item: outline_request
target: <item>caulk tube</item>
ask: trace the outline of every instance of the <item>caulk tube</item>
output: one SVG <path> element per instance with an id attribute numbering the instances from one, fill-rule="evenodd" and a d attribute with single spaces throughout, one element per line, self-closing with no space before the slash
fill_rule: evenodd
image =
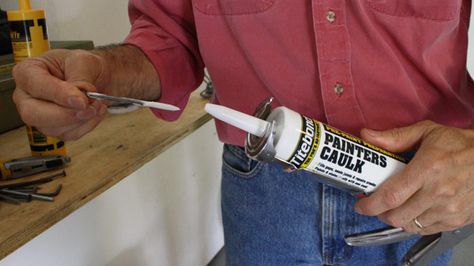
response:
<path id="1" fill-rule="evenodd" d="M 256 113 L 258 118 L 225 107 L 211 104 L 206 105 L 206 111 L 216 118 L 249 132 L 246 142 L 246 152 L 252 158 L 263 161 L 278 161 L 290 169 L 300 169 L 315 174 L 322 182 L 348 191 L 354 194 L 370 194 L 384 181 L 389 177 L 402 169 L 406 163 L 406 159 L 365 142 L 358 138 L 322 123 L 302 115 L 285 107 L 281 107 L 271 110 L 270 100 L 261 104 Z M 265 121 L 259 118 L 267 118 Z"/>

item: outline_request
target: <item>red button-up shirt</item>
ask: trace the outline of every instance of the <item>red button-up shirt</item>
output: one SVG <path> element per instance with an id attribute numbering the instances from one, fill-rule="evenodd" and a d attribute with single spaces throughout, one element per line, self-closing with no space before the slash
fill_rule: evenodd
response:
<path id="1" fill-rule="evenodd" d="M 474 85 L 466 70 L 466 62 L 470 1 L 463 0 L 251 0 L 131 0 L 129 8 L 132 29 L 126 41 L 141 48 L 151 60 L 159 73 L 162 87 L 161 101 L 184 107 L 190 94 L 202 81 L 204 65 L 208 69 L 215 86 L 214 102 L 251 114 L 259 103 L 270 95 L 274 97 L 277 105 L 283 105 L 301 113 L 356 135 L 362 127 L 382 130 L 407 125 L 425 119 L 457 127 L 467 127 L 474 121 Z M 223 142 L 242 145 L 244 141 L 244 132 L 217 121 L 218 135 Z M 155 113 L 164 119 L 175 119 L 177 114 Z"/>

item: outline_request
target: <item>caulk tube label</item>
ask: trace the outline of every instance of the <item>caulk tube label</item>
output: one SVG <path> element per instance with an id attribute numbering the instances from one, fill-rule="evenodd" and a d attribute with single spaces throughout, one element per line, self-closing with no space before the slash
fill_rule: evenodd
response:
<path id="1" fill-rule="evenodd" d="M 327 180 L 329 184 L 349 189 L 354 192 L 368 194 L 374 191 L 382 182 L 405 166 L 406 160 L 402 157 L 384 150 L 346 133 L 283 107 L 275 109 L 277 113 L 273 117 L 277 122 L 284 122 L 284 129 L 280 128 L 276 129 L 280 132 L 276 148 L 277 152 L 276 157 L 298 169 L 302 169 L 319 175 Z"/>

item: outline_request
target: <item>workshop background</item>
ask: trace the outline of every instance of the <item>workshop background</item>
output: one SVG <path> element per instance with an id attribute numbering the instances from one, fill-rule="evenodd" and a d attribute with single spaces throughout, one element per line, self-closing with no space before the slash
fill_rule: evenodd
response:
<path id="1" fill-rule="evenodd" d="M 223 237 L 219 198 L 221 145 L 218 141 L 212 120 L 130 175 L 77 210 L 11 254 L 0 261 L 1 266 L 33 265 L 58 266 L 112 265 L 116 266 L 143 265 L 206 265 L 223 246 Z M 61 40 L 92 40 L 96 46 L 121 42 L 128 33 L 130 28 L 127 12 L 128 0 L 31 0 L 32 7 L 45 9 L 49 37 L 50 41 Z M 18 9 L 18 0 L 0 0 L 0 8 L 4 10 Z"/>
<path id="2" fill-rule="evenodd" d="M 206 265 L 223 246 L 223 240 L 219 204 L 219 167 L 221 147 L 217 139 L 212 122 L 210 122 L 134 173 L 1 261 L 0 266 L 11 265 L 182 265 Z M 92 40 L 96 46 L 120 42 L 128 34 L 127 0 L 31 0 L 33 8 L 45 8 L 50 40 Z M 474 236 L 455 248 L 455 255 L 451 266 L 473 265 Z M 4 10 L 17 9 L 17 1 L 9 0 L 2 0 L 0 7 Z M 474 62 L 474 46 L 471 41 L 469 53 L 468 68 L 473 74 Z M 171 175 L 178 177 L 192 175 L 198 180 L 194 184 L 177 177 L 171 181 L 165 177 Z M 213 266 L 222 265 L 222 256 L 212 262 Z M 188 166 L 183 168 L 182 161 L 189 162 Z M 474 39 L 474 31 L 471 27 L 471 38 Z M 134 217 L 133 224 L 127 217 Z M 179 163 L 173 158 L 180 157 Z M 136 209 L 144 209 L 146 214 Z M 190 214 L 195 218 L 189 221 Z"/>

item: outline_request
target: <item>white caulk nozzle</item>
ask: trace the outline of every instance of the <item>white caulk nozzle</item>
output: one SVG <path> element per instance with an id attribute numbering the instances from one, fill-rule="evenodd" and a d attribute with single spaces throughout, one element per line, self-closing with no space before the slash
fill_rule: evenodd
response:
<path id="1" fill-rule="evenodd" d="M 222 106 L 208 103 L 205 107 L 206 112 L 207 112 L 217 119 L 232 125 L 245 131 L 251 134 L 259 137 L 263 137 L 270 123 L 266 121 L 247 114 L 242 113 L 238 111 Z"/>

